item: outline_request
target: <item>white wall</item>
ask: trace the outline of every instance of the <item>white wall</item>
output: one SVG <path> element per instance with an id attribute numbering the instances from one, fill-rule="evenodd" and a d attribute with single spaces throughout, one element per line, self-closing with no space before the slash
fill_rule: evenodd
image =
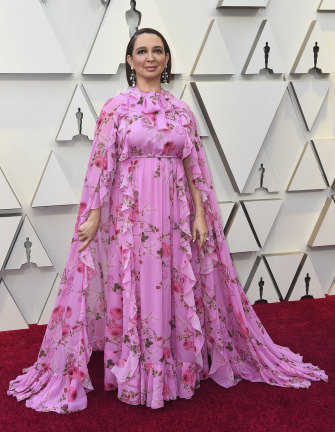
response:
<path id="1" fill-rule="evenodd" d="M 29 4 L 33 12 L 37 4 L 45 15 L 49 30 L 40 31 L 39 22 L 30 21 L 37 15 L 25 15 L 26 29 L 19 28 L 22 44 L 32 30 L 39 35 L 32 38 L 45 55 L 45 65 L 55 68 L 47 73 L 27 73 L 34 59 L 25 53 L 25 62 L 21 64 L 22 72 L 11 73 L 9 59 L 6 65 L 0 62 L 0 165 L 22 206 L 22 214 L 28 216 L 53 264 L 50 277 L 46 279 L 42 269 L 29 269 L 29 282 L 35 281 L 41 296 L 49 293 L 56 274 L 61 274 L 65 265 L 77 213 L 77 205 L 32 208 L 30 204 L 51 149 L 55 153 L 76 194 L 80 194 L 85 167 L 88 159 L 90 144 L 74 142 L 59 143 L 55 140 L 76 84 L 83 84 L 94 108 L 98 111 L 103 102 L 127 86 L 124 64 L 120 64 L 117 75 L 82 75 L 87 58 L 106 9 L 99 0 L 46 0 L 44 4 L 38 0 L 10 0 L 16 4 L 18 15 L 23 4 Z M 305 143 L 311 139 L 335 139 L 335 12 L 319 13 L 317 9 L 320 0 L 270 0 L 266 9 L 216 9 L 217 0 L 137 0 L 138 10 L 150 10 L 150 1 L 158 7 L 152 13 L 160 13 L 172 45 L 177 47 L 181 70 L 168 89 L 179 98 L 184 85 L 189 82 L 236 81 L 255 81 L 267 79 L 261 76 L 241 74 L 262 20 L 267 19 L 277 44 L 286 73 L 269 79 L 292 81 L 314 79 L 308 74 L 290 75 L 290 71 L 312 20 L 317 19 L 325 44 L 329 49 L 330 74 L 321 77 L 330 82 L 330 88 L 311 131 L 306 131 L 295 99 L 286 91 L 267 133 L 262 148 L 272 148 L 273 158 L 279 157 L 281 141 L 295 143 L 292 152 L 287 155 L 292 167 L 286 182 L 284 177 L 281 182 L 287 184 Z M 320 282 L 323 292 L 327 293 L 334 278 L 335 246 L 309 248 L 307 243 L 326 198 L 335 192 L 331 189 L 297 192 L 286 192 L 284 187 L 276 194 L 261 193 L 241 194 L 235 192 L 221 162 L 213 139 L 209 136 L 203 140 L 219 202 L 276 197 L 284 201 L 264 247 L 258 251 L 234 253 L 233 258 L 242 283 L 246 282 L 256 257 L 262 254 L 297 251 L 306 252 L 310 258 Z M 197 56 L 209 24 L 212 18 L 216 20 L 236 71 L 236 75 L 189 75 Z M 23 287 L 26 269 L 18 271 L 1 270 L 0 274 L 13 296 Z M 7 39 L 7 44 L 1 48 L 3 59 L 22 55 L 20 42 L 14 48 Z M 105 56 L 113 55 L 120 40 L 106 40 L 104 46 Z M 25 287 L 19 302 L 31 301 L 29 287 Z M 121 27 L 126 25 L 123 16 L 112 17 Z M 59 59 L 59 71 L 50 61 L 56 54 Z M 0 13 L 7 8 L 9 4 L 3 0 L 0 3 Z M 111 0 L 109 8 L 113 9 L 119 0 Z M 142 20 L 147 24 L 151 22 L 151 17 L 147 15 Z M 14 20 L 8 23 L 8 28 L 16 26 Z M 41 283 L 46 280 L 51 281 L 47 287 Z M 220 55 L 220 47 L 218 43 L 216 55 Z M 152 28 L 158 22 L 153 17 Z M 52 40 L 50 30 L 57 36 Z"/>

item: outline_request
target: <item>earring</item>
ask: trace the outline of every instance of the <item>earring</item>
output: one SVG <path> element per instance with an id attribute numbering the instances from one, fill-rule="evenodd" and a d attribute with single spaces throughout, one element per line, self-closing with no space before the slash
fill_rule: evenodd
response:
<path id="1" fill-rule="evenodd" d="M 166 65 L 163 72 L 162 73 L 162 79 L 164 84 L 167 84 L 168 83 L 167 79 L 168 81 L 167 65 Z"/>
<path id="2" fill-rule="evenodd" d="M 131 83 L 131 87 L 134 88 L 136 84 L 136 73 L 134 73 L 134 70 L 132 66 L 131 68 L 131 72 L 130 77 Z"/>

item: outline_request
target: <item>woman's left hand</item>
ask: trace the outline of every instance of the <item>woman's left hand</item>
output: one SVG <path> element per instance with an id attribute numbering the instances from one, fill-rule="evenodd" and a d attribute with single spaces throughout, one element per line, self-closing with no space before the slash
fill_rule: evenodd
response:
<path id="1" fill-rule="evenodd" d="M 197 238 L 197 234 L 200 241 L 199 244 L 199 249 L 201 249 L 204 245 L 207 239 L 208 235 L 208 228 L 205 219 L 204 212 L 197 213 L 196 211 L 194 222 L 192 228 L 192 238 L 194 242 Z"/>

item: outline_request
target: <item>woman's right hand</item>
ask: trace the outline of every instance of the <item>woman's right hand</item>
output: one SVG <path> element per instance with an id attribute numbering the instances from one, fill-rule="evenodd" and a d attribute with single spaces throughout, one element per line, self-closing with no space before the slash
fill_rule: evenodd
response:
<path id="1" fill-rule="evenodd" d="M 79 253 L 80 252 L 86 248 L 86 247 L 89 243 L 94 238 L 99 226 L 100 222 L 100 220 L 96 218 L 88 218 L 85 222 L 78 227 L 78 239 L 83 243 L 79 249 Z"/>

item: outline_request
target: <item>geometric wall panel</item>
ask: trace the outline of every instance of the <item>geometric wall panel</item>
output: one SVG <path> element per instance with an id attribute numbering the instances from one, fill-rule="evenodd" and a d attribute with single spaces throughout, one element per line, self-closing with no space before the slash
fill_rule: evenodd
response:
<path id="1" fill-rule="evenodd" d="M 327 185 L 334 188 L 335 186 L 335 140 L 330 140 L 323 139 L 319 140 L 313 140 L 312 143 L 316 151 L 322 166 L 323 171 L 327 182 Z"/>
<path id="2" fill-rule="evenodd" d="M 282 199 L 272 198 L 274 199 L 246 200 L 242 200 L 241 203 L 247 213 L 249 217 L 249 222 L 252 227 L 257 241 L 260 248 L 264 247 L 266 240 L 268 236 L 281 207 L 282 203 Z"/>
<path id="3" fill-rule="evenodd" d="M 79 107 L 83 115 L 82 120 L 82 129 L 81 134 L 86 136 L 91 141 L 93 137 L 96 120 L 92 112 L 94 110 L 89 105 L 86 98 L 88 98 L 87 94 L 83 86 L 80 87 L 76 85 L 69 104 L 65 114 L 61 125 L 56 138 L 56 141 L 69 141 L 75 136 L 79 134 L 78 121 L 76 115 Z"/>
<path id="4" fill-rule="evenodd" d="M 107 9 L 84 67 L 83 74 L 116 74 L 120 64 L 125 62 L 124 54 L 125 48 L 129 40 L 129 28 L 126 22 L 125 14 L 129 7 L 129 2 L 122 0 L 113 0 Z M 150 27 L 155 23 L 154 27 L 163 34 L 168 41 L 170 49 L 173 54 L 172 68 L 171 73 L 186 73 L 180 59 L 183 59 L 179 51 L 178 46 L 172 39 L 168 28 L 164 19 L 164 12 L 157 1 L 144 1 L 138 6 L 142 14 L 140 26 L 139 28 Z"/>
<path id="5" fill-rule="evenodd" d="M 39 268 L 31 264 L 26 264 L 24 270 L 15 270 L 7 272 L 6 277 L 6 282 L 8 289 L 28 324 L 36 324 L 38 321 L 48 297 L 52 285 L 55 279 L 55 272 L 53 269 Z"/>
<path id="6" fill-rule="evenodd" d="M 53 284 L 50 291 L 49 295 L 45 304 L 42 312 L 39 318 L 38 323 L 39 325 L 48 324 L 52 311 L 54 307 L 58 292 L 61 279 L 59 275 L 60 274 L 57 274 Z"/>
<path id="7" fill-rule="evenodd" d="M 236 81 L 232 82 L 192 82 L 191 84 L 204 115 L 220 156 L 235 191 L 239 193 L 244 187 L 271 124 L 287 87 L 287 82 L 273 81 L 257 81 L 251 82 Z M 257 109 L 254 108 L 257 103 Z"/>
<path id="8" fill-rule="evenodd" d="M 319 47 L 319 49 L 316 67 L 321 69 L 323 73 L 329 73 L 332 69 L 329 59 L 331 58 L 331 52 L 328 48 L 326 42 L 325 42 L 323 33 L 317 21 L 318 20 L 313 20 L 310 26 L 302 43 L 301 47 L 293 65 L 290 73 L 308 73 L 309 69 L 314 68 L 314 57 L 313 48 L 316 42 Z"/>
<path id="9" fill-rule="evenodd" d="M 264 261 L 258 256 L 251 271 L 247 281 L 246 282 L 244 289 L 249 300 L 253 305 L 256 300 L 260 299 L 260 285 L 263 285 L 262 299 L 264 299 L 271 303 L 280 301 L 282 298 L 278 291 L 266 266 Z"/>
<path id="10" fill-rule="evenodd" d="M 335 295 L 335 276 L 328 291 L 328 295 Z"/>
<path id="11" fill-rule="evenodd" d="M 258 251 L 260 246 L 258 245 L 249 223 L 242 205 L 240 205 L 234 213 L 229 225 L 226 228 L 226 237 L 227 243 L 230 253 Z"/>
<path id="12" fill-rule="evenodd" d="M 17 0 L 13 1 L 1 1 L 0 26 L 0 39 L 1 43 L 0 68 L 0 73 L 72 73 L 71 68 L 47 18 L 39 1 L 35 0 Z"/>
<path id="13" fill-rule="evenodd" d="M 319 11 L 335 11 L 335 0 L 321 0 L 321 2 L 318 8 Z"/>
<path id="14" fill-rule="evenodd" d="M 290 301 L 300 300 L 302 296 L 306 295 L 306 284 L 308 287 L 308 294 L 313 296 L 315 298 L 324 298 L 325 296 L 314 268 L 311 261 L 308 256 L 305 261 L 295 284 L 292 292 L 288 299 Z M 308 281 L 309 277 L 311 279 Z"/>
<path id="15" fill-rule="evenodd" d="M 234 206 L 237 210 L 237 204 L 234 202 L 218 202 L 218 206 L 220 211 L 221 218 L 224 229 L 225 234 L 227 234 L 226 231 L 227 227 L 231 224 L 227 225 L 235 212 Z"/>
<path id="16" fill-rule="evenodd" d="M 78 204 L 79 202 L 72 188 L 53 151 L 50 151 L 49 156 L 34 195 L 31 202 L 31 207 L 34 207 L 64 205 L 69 205 Z"/>
<path id="17" fill-rule="evenodd" d="M 222 35 L 218 21 L 213 18 L 210 23 L 202 44 L 200 50 L 190 74 L 235 74 L 236 72 L 229 53 Z M 220 53 L 218 56 L 218 49 Z"/>
<path id="18" fill-rule="evenodd" d="M 308 141 L 305 145 L 301 155 L 287 187 L 287 191 L 315 190 L 323 189 L 327 188 L 314 152 L 314 151 Z"/>
<path id="19" fill-rule="evenodd" d="M 201 137 L 208 136 L 209 136 L 209 131 L 205 120 L 202 112 L 199 106 L 198 102 L 190 85 L 187 84 L 182 94 L 181 100 L 182 100 L 187 103 L 194 114 L 197 122 L 199 133 Z"/>
<path id="20" fill-rule="evenodd" d="M 303 252 L 289 252 L 287 253 L 278 253 L 264 254 L 263 257 L 266 265 L 269 271 L 273 278 L 274 283 L 275 283 L 282 295 L 285 300 L 287 295 L 294 285 L 296 275 L 302 263 L 306 258 L 306 254 Z"/>
<path id="21" fill-rule="evenodd" d="M 234 7 L 240 7 L 257 8 L 266 7 L 269 1 L 270 0 L 219 0 L 218 3 L 217 8 L 229 7 L 233 8 Z"/>
<path id="22" fill-rule="evenodd" d="M 30 250 L 30 262 L 35 264 L 39 267 L 47 267 L 53 265 L 46 252 L 40 240 L 27 215 L 26 214 L 23 222 L 5 267 L 5 270 L 20 269 L 22 265 L 28 262 L 29 248 Z M 28 236 L 29 240 L 26 240 Z"/>
<path id="23" fill-rule="evenodd" d="M 335 196 L 331 197 L 333 198 L 328 197 L 325 203 L 311 235 L 309 239 L 307 244 L 312 247 L 321 246 L 335 246 L 335 205 L 334 200 Z"/>
<path id="24" fill-rule="evenodd" d="M 0 270 L 1 270 L 9 250 L 17 231 L 19 227 L 20 222 L 22 218 L 21 216 L 2 216 L 0 219 L 0 240 L 1 238 L 0 245 Z"/>
<path id="25" fill-rule="evenodd" d="M 0 280 L 0 331 L 18 330 L 21 329 L 28 328 L 27 322 L 25 320 L 16 304 L 6 286 L 3 280 Z"/>
<path id="26" fill-rule="evenodd" d="M 325 99 L 329 89 L 330 85 L 330 81 L 295 81 L 290 83 L 291 87 L 293 90 L 303 119 L 307 130 L 310 131 L 312 128 L 318 114 Z"/>
<path id="27" fill-rule="evenodd" d="M 0 169 L 0 210 L 10 210 L 8 209 L 14 210 L 21 209 L 21 206 L 14 192 L 8 182 L 1 168 Z"/>
<path id="28" fill-rule="evenodd" d="M 252 47 L 245 65 L 242 72 L 244 74 L 259 74 L 261 69 L 265 68 L 265 59 L 264 48 L 267 43 L 270 49 L 268 60 L 268 68 L 272 70 L 274 74 L 279 73 L 285 73 L 285 67 L 276 41 L 271 28 L 267 20 L 263 20 Z"/>
<path id="29" fill-rule="evenodd" d="M 276 174 L 274 170 L 273 164 L 279 162 L 272 158 L 272 162 L 267 155 L 265 149 L 262 149 L 257 158 L 259 161 L 256 160 L 245 185 L 241 193 L 252 193 L 256 190 L 261 189 L 265 190 L 269 192 L 277 192 L 281 190 Z M 261 179 L 262 180 L 262 187 L 261 184 Z"/>

